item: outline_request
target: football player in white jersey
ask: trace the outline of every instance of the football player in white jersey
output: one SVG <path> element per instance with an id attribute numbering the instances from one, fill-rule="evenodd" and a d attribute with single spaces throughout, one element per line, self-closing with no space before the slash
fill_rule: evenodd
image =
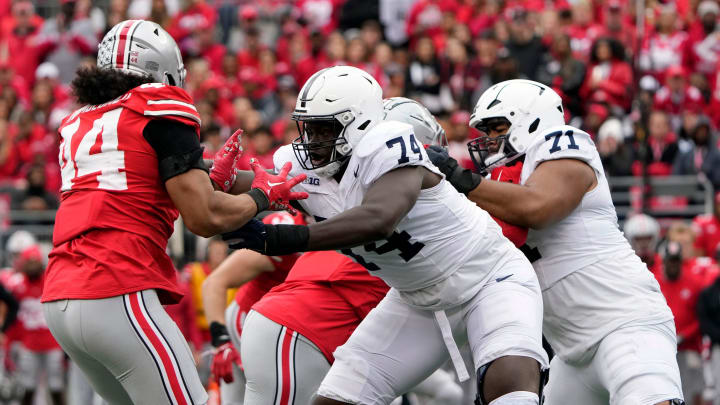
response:
<path id="1" fill-rule="evenodd" d="M 431 149 L 428 153 L 450 182 L 479 206 L 494 216 L 509 223 L 530 228 L 527 240 L 529 254 L 543 290 L 544 312 L 544 334 L 556 353 L 551 363 L 549 384 L 546 390 L 546 404 L 631 405 L 682 404 L 681 384 L 676 359 L 676 339 L 673 318 L 657 283 L 645 265 L 635 254 L 619 229 L 607 181 L 595 145 L 587 133 L 565 124 L 561 99 L 553 90 L 542 84 L 526 80 L 511 80 L 496 84 L 485 92 L 478 101 L 470 121 L 471 126 L 483 132 L 483 136 L 469 143 L 469 149 L 481 172 L 524 156 L 520 184 L 495 182 L 463 169 L 441 149 Z"/>
<path id="2" fill-rule="evenodd" d="M 529 262 L 504 236 L 489 215 L 454 190 L 431 163 L 409 124 L 383 120 L 382 90 L 370 74 L 354 67 L 338 66 L 318 71 L 302 87 L 292 118 L 297 121 L 300 137 L 292 144 L 279 148 L 274 157 L 276 167 L 295 161 L 295 172 L 310 175 L 300 187 L 311 195 L 300 206 L 319 221 L 308 226 L 251 224 L 227 236 L 234 248 L 249 248 L 270 256 L 310 250 L 341 250 L 392 287 L 388 294 L 357 328 L 348 341 L 334 352 L 335 361 L 319 389 L 315 404 L 387 404 L 419 383 L 450 358 L 462 380 L 469 378 L 457 346 L 469 342 L 478 374 L 480 404 L 506 405 L 539 404 L 541 370 L 547 367 L 547 356 L 541 345 L 542 304 L 539 287 Z"/>

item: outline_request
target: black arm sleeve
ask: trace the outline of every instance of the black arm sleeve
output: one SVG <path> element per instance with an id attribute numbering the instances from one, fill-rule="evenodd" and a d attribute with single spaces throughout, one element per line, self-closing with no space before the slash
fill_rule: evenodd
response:
<path id="1" fill-rule="evenodd" d="M 4 333 L 8 328 L 9 326 L 13 324 L 16 319 L 19 308 L 19 304 L 13 295 L 6 289 L 0 284 L 0 301 L 6 302 L 7 308 L 7 313 L 4 321 L 0 330 Z"/>
<path id="2" fill-rule="evenodd" d="M 193 169 L 208 171 L 202 159 L 203 152 L 198 138 L 194 129 L 190 126 L 174 121 L 162 119 L 150 120 L 143 130 L 143 136 L 153 148 L 158 156 L 160 178 L 164 181 Z"/>

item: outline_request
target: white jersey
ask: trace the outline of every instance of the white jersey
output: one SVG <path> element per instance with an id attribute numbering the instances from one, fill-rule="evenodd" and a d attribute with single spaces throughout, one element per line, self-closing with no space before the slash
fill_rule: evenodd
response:
<path id="1" fill-rule="evenodd" d="M 388 239 L 342 251 L 402 294 L 410 304 L 428 309 L 444 309 L 465 302 L 478 292 L 493 273 L 502 266 L 510 255 L 488 253 L 489 247 L 483 245 L 483 235 L 490 219 L 489 215 L 459 193 L 443 179 L 438 185 L 421 191 L 415 204 Z M 292 177 L 304 172 L 309 177 L 295 189 L 308 192 L 310 198 L 298 201 L 307 213 L 323 220 L 360 205 L 367 191 L 378 178 L 396 168 L 406 166 L 421 166 L 441 176 L 437 168 L 430 162 L 422 145 L 416 141 L 410 125 L 388 120 L 379 124 L 366 134 L 354 149 L 346 170 L 339 184 L 333 178 L 319 177 L 311 171 L 302 169 L 290 145 L 282 146 L 274 156 L 275 167 L 279 168 L 288 161 L 293 162 Z M 485 256 L 484 265 L 479 268 L 467 264 L 481 255 Z"/>
<path id="2" fill-rule="evenodd" d="M 543 291 L 568 274 L 601 260 L 609 255 L 621 255 L 633 252 L 631 247 L 619 229 L 615 208 L 612 201 L 608 183 L 596 147 L 588 134 L 571 126 L 550 127 L 538 135 L 534 143 L 530 145 L 526 153 L 520 183 L 524 184 L 539 164 L 549 160 L 570 158 L 583 161 L 594 169 L 597 179 L 597 184 L 594 189 L 586 193 L 580 203 L 572 213 L 560 221 L 540 230 L 529 229 L 527 244 L 530 248 L 537 248 L 541 258 L 533 262 Z"/>
<path id="3" fill-rule="evenodd" d="M 588 134 L 571 126 L 559 126 L 544 130 L 526 152 L 520 183 L 524 184 L 540 163 L 548 160 L 569 158 L 583 161 L 593 168 L 597 179 L 597 185 L 585 195 L 575 210 L 558 222 L 540 230 L 529 229 L 527 245 L 538 250 L 540 258 L 533 262 L 543 292 L 544 308 L 544 334 L 559 357 L 570 364 L 582 364 L 592 359 L 598 344 L 605 336 L 624 326 L 655 325 L 672 320 L 672 314 L 652 274 L 636 255 L 618 227 L 617 217 L 599 155 L 593 142 Z"/>

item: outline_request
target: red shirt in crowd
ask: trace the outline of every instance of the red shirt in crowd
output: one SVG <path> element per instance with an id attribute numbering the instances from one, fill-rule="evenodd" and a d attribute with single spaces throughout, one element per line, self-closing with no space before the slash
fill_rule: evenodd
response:
<path id="1" fill-rule="evenodd" d="M 182 88 L 154 83 L 137 87 L 117 99 L 102 105 L 83 107 L 64 119 L 59 130 L 62 137 L 60 160 L 63 182 L 60 208 L 57 213 L 53 235 L 54 250 L 50 253 L 43 302 L 61 299 L 100 299 L 147 289 L 156 289 L 163 304 L 176 302 L 183 296 L 176 286 L 176 270 L 165 250 L 178 213 L 160 178 L 156 152 L 143 136 L 143 129 L 150 120 L 156 118 L 172 120 L 191 126 L 199 133 L 200 119 L 189 95 Z"/>
<path id="2" fill-rule="evenodd" d="M 267 256 L 272 261 L 275 271 L 262 273 L 257 277 L 244 285 L 236 292 L 235 301 L 238 305 L 240 314 L 237 318 L 236 328 L 241 333 L 242 329 L 241 325 L 246 314 L 250 311 L 254 304 L 258 301 L 269 291 L 274 287 L 282 283 L 301 254 L 291 254 L 283 256 Z M 277 225 L 275 224 L 303 225 L 306 223 L 301 213 L 294 216 L 284 211 L 268 215 L 263 219 L 263 223 Z"/>
<path id="3" fill-rule="evenodd" d="M 697 216 L 692 223 L 696 236 L 695 243 L 694 241 L 695 248 L 702 252 L 703 256 L 711 257 L 715 257 L 717 251 L 720 246 L 720 220 L 715 215 L 709 214 Z"/>
<path id="4" fill-rule="evenodd" d="M 664 86 L 655 93 L 654 100 L 654 108 L 660 110 L 664 111 L 672 115 L 678 115 L 685 111 L 689 110 L 698 112 L 702 112 L 705 107 L 703 98 L 701 92 L 695 87 L 687 84 L 681 93 L 672 93 L 668 87 Z"/>
<path id="5" fill-rule="evenodd" d="M 167 30 L 170 35 L 178 42 L 199 29 L 206 27 L 214 27 L 217 19 L 217 12 L 213 7 L 203 2 L 198 2 L 179 13 L 173 18 Z"/>
<path id="6" fill-rule="evenodd" d="M 696 306 L 698 297 L 701 291 L 713 282 L 720 272 L 720 270 L 712 259 L 706 257 L 690 259 L 683 261 L 681 272 L 677 280 L 670 280 L 665 277 L 662 260 L 656 260 L 652 272 L 657 280 L 675 319 L 676 330 L 679 337 L 678 350 L 692 350 L 701 352 L 702 337 L 696 313 Z"/>
<path id="7" fill-rule="evenodd" d="M 44 277 L 39 277 L 31 279 L 20 273 L 16 273 L 8 279 L 8 290 L 15 297 L 19 304 L 19 308 L 17 321 L 12 328 L 16 330 L 13 333 L 26 349 L 36 352 L 42 352 L 60 348 L 58 344 L 53 337 L 48 327 L 43 314 L 41 299 L 43 288 Z"/>
<path id="8" fill-rule="evenodd" d="M 630 107 L 632 96 L 630 91 L 632 87 L 633 77 L 632 68 L 627 62 L 614 60 L 610 62 L 599 64 L 592 64 L 588 67 L 586 77 L 580 90 L 581 97 L 586 100 L 618 106 L 626 110 Z"/>
<path id="9" fill-rule="evenodd" d="M 376 306 L 385 295 L 389 288 L 382 280 L 369 274 L 367 270 L 346 256 L 333 251 L 306 252 L 297 261 L 286 278 L 285 282 L 273 288 L 251 308 L 271 320 L 299 333 L 314 343 L 323 353 L 331 364 L 334 360 L 333 353 L 336 348 L 344 343 L 372 308 Z"/>

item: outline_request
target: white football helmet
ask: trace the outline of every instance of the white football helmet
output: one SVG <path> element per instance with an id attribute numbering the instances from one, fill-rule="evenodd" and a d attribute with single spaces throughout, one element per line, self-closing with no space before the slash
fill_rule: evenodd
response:
<path id="1" fill-rule="evenodd" d="M 414 100 L 402 97 L 394 97 L 383 100 L 384 121 L 399 121 L 413 126 L 415 136 L 420 143 L 427 145 L 434 145 L 447 146 L 445 131 L 426 107 Z"/>
<path id="2" fill-rule="evenodd" d="M 469 142 L 468 147 L 472 159 L 479 171 L 483 172 L 494 167 L 504 165 L 524 155 L 533 140 L 534 136 L 547 128 L 565 124 L 564 113 L 560 96 L 547 85 L 528 80 L 516 79 L 498 83 L 484 92 L 476 104 L 470 119 L 470 126 L 481 131 L 481 136 Z M 509 129 L 505 135 L 494 138 L 488 136 L 488 125 L 494 122 L 505 122 L 509 124 Z"/>
<path id="3" fill-rule="evenodd" d="M 115 25 L 104 37 L 98 46 L 97 67 L 102 68 L 107 68 L 119 70 L 128 73 L 152 76 L 156 82 L 180 87 L 184 86 L 186 72 L 179 49 L 174 39 L 159 25 L 151 21 L 137 20 L 126 20 Z"/>
<path id="4" fill-rule="evenodd" d="M 645 214 L 636 214 L 629 218 L 625 223 L 623 229 L 625 235 L 638 256 L 647 257 L 653 254 L 660 238 L 660 225 L 655 219 Z M 645 241 L 637 241 L 642 238 L 650 239 Z"/>
<path id="5" fill-rule="evenodd" d="M 335 66 L 318 71 L 308 79 L 300 91 L 291 119 L 297 122 L 299 135 L 292 145 L 297 158 L 303 168 L 325 177 L 335 175 L 364 135 L 383 119 L 382 89 L 373 77 L 363 70 L 349 66 Z M 320 132 L 331 133 L 331 136 L 325 136 Z"/>

